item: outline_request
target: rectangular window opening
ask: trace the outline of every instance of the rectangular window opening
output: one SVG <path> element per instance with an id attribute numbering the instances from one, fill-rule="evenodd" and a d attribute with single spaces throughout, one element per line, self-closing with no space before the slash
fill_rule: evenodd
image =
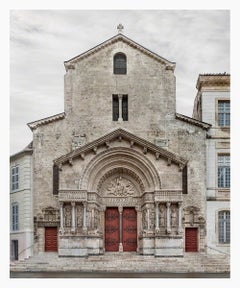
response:
<path id="1" fill-rule="evenodd" d="M 123 95 L 122 100 L 122 115 L 123 121 L 128 121 L 128 95 Z"/>
<path id="2" fill-rule="evenodd" d="M 17 166 L 13 167 L 12 166 L 11 173 L 11 190 L 13 191 L 19 189 L 19 167 Z"/>
<path id="3" fill-rule="evenodd" d="M 218 155 L 218 187 L 221 188 L 230 188 L 230 155 Z"/>
<path id="4" fill-rule="evenodd" d="M 19 228 L 19 208 L 17 203 L 13 203 L 12 206 L 12 229 L 13 231 L 17 231 Z"/>
<path id="5" fill-rule="evenodd" d="M 218 126 L 230 126 L 230 101 L 226 100 L 227 101 L 221 101 L 223 100 L 219 101 L 218 102 Z"/>
<path id="6" fill-rule="evenodd" d="M 119 102 L 118 95 L 112 95 L 112 112 L 113 112 L 112 116 L 112 120 L 114 121 L 118 121 L 119 115 Z"/>
<path id="7" fill-rule="evenodd" d="M 230 242 L 230 211 L 220 211 L 218 215 L 218 227 L 219 239 L 219 243 L 224 244 L 229 244 Z"/>

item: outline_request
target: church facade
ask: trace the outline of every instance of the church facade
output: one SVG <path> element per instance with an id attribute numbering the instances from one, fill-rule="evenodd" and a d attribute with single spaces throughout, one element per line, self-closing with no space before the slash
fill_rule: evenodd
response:
<path id="1" fill-rule="evenodd" d="M 207 240 L 206 161 L 206 140 L 211 125 L 196 117 L 192 118 L 176 113 L 176 81 L 174 73 L 175 63 L 168 60 L 152 52 L 120 33 L 115 36 L 82 54 L 64 62 L 66 72 L 64 80 L 64 112 L 50 117 L 32 122 L 28 124 L 33 133 L 32 152 L 34 240 L 34 253 L 49 251 L 57 251 L 59 256 L 77 256 L 100 255 L 110 252 L 135 252 L 142 255 L 167 256 L 182 256 L 188 252 L 205 253 Z"/>

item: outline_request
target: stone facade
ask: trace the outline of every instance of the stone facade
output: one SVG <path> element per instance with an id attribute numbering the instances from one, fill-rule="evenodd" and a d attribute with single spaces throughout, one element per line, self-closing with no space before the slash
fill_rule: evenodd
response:
<path id="1" fill-rule="evenodd" d="M 20 152 L 16 154 L 11 156 L 10 161 L 10 175 L 12 179 L 13 175 L 13 169 L 17 168 L 18 169 L 16 181 L 14 186 L 11 178 L 10 192 L 10 260 L 21 260 L 27 258 L 33 254 L 33 227 L 32 194 L 32 147 L 30 143 L 25 149 Z M 17 207 L 17 212 L 13 206 Z"/>
<path id="2" fill-rule="evenodd" d="M 219 185 L 218 164 L 218 155 L 230 155 L 230 123 L 221 123 L 221 126 L 218 120 L 220 112 L 218 102 L 230 102 L 230 75 L 226 74 L 204 74 L 199 76 L 197 83 L 198 92 L 194 104 L 193 117 L 197 119 L 211 124 L 211 127 L 208 132 L 206 142 L 206 149 L 207 161 L 206 165 L 207 173 L 206 199 L 207 211 L 207 252 L 213 254 L 225 253 L 230 254 L 230 243 L 221 243 L 219 240 L 219 212 L 224 211 L 230 211 L 230 185 Z"/>
<path id="3" fill-rule="evenodd" d="M 56 248 L 59 256 L 77 256 L 100 255 L 109 251 L 106 243 L 109 231 L 117 230 L 118 252 L 128 251 L 124 242 L 124 209 L 129 208 L 136 217 L 136 226 L 127 226 L 128 232 L 136 229 L 136 253 L 141 255 L 168 256 L 183 256 L 189 249 L 195 252 L 206 253 L 209 207 L 206 200 L 206 161 L 207 138 L 211 126 L 197 116 L 192 118 L 176 113 L 176 89 L 174 71 L 176 64 L 159 56 L 120 33 L 110 39 L 80 55 L 64 62 L 66 70 L 64 82 L 64 112 L 44 119 L 27 124 L 33 132 L 33 209 L 34 219 L 35 253 L 46 251 L 49 239 L 48 228 L 56 228 L 57 234 Z M 126 56 L 126 74 L 114 74 L 114 56 L 119 53 Z M 106 214 L 109 208 L 113 209 L 117 216 L 113 219 L 117 224 L 113 227 L 106 227 Z M 119 113 L 118 121 L 113 121 L 113 95 L 118 95 Z M 127 97 L 128 120 L 122 118 L 123 95 Z M 193 240 L 188 235 L 196 232 Z M 196 244 L 192 249 L 191 241 Z"/>

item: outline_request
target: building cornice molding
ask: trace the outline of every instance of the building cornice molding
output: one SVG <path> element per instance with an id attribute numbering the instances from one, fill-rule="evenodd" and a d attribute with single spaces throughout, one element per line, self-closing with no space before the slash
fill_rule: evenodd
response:
<path id="1" fill-rule="evenodd" d="M 230 74 L 223 73 L 219 73 L 217 74 L 199 74 L 199 75 L 196 86 L 197 89 L 200 90 L 205 87 L 221 87 L 219 88 L 226 87 L 230 87 Z"/>
<path id="2" fill-rule="evenodd" d="M 64 119 L 65 117 L 65 112 L 64 112 L 48 117 L 32 122 L 28 123 L 27 124 L 31 130 L 33 130 L 40 126 L 45 125 L 52 122 Z"/>
<path id="3" fill-rule="evenodd" d="M 81 147 L 73 151 L 54 160 L 54 162 L 58 167 L 65 163 L 71 161 L 75 158 L 81 156 L 84 160 L 84 155 L 89 152 L 94 152 L 98 146 L 102 145 L 106 145 L 106 147 L 109 147 L 111 141 L 122 141 L 122 139 L 129 141 L 131 147 L 136 144 L 143 147 L 143 153 L 148 153 L 144 151 L 150 151 L 156 154 L 156 159 L 162 157 L 177 164 L 182 167 L 186 166 L 187 160 L 181 157 L 177 154 L 166 150 L 150 142 L 131 133 L 121 128 L 119 128 Z"/>
<path id="4" fill-rule="evenodd" d="M 189 124 L 197 126 L 205 130 L 206 130 L 210 129 L 212 125 L 195 119 L 182 114 L 176 113 L 176 119 L 189 123 Z"/>

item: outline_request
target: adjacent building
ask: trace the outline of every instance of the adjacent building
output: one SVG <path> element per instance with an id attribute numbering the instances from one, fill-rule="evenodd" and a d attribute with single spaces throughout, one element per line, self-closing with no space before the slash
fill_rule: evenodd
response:
<path id="1" fill-rule="evenodd" d="M 10 245 L 11 260 L 19 260 L 27 258 L 33 254 L 33 223 L 32 190 L 32 142 L 27 147 L 18 153 L 11 156 L 10 159 L 10 175 L 11 179 L 10 184 Z"/>
<path id="2" fill-rule="evenodd" d="M 206 166 L 207 180 L 206 184 L 207 222 L 207 253 L 230 253 L 230 166 L 230 82 L 230 75 L 225 74 L 200 74 L 197 83 L 198 92 L 195 101 L 193 115 L 194 118 L 212 125 L 207 134 L 206 145 Z"/>

